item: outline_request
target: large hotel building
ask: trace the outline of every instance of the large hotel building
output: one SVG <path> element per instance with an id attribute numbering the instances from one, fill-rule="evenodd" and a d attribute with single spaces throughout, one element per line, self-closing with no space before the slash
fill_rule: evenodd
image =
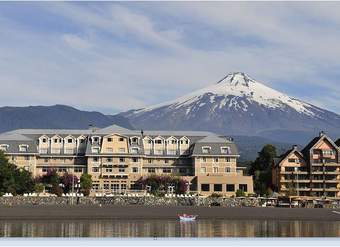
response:
<path id="1" fill-rule="evenodd" d="M 334 142 L 326 135 L 320 131 L 320 135 L 311 140 L 301 151 L 295 146 L 294 146 L 284 154 L 276 159 L 274 161 L 272 172 L 272 179 L 277 191 L 287 195 L 292 191 L 299 196 L 313 196 L 320 197 L 324 196 L 329 197 L 340 197 L 340 139 Z"/>
<path id="2" fill-rule="evenodd" d="M 40 129 L 20 129 L 0 134 L 0 149 L 6 153 L 12 163 L 29 171 L 35 176 L 44 175 L 50 169 L 54 169 L 61 174 L 67 172 L 79 176 L 83 173 L 92 174 L 93 186 L 92 192 L 123 192 L 136 189 L 134 185 L 138 179 L 152 174 L 163 175 L 179 175 L 187 181 L 191 191 L 204 195 L 219 193 L 228 196 L 233 196 L 238 189 L 242 190 L 247 194 L 253 193 L 253 182 L 251 176 L 244 176 L 242 168 L 237 167 L 238 151 L 234 142 L 228 138 L 208 132 L 194 131 L 139 131 L 127 129 L 114 125 L 102 129 L 82 130 Z"/>

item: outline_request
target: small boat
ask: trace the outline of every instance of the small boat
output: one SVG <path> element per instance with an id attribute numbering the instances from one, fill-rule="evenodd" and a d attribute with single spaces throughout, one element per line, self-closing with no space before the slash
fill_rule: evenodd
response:
<path id="1" fill-rule="evenodd" d="M 178 215 L 178 216 L 181 221 L 193 221 L 197 219 L 198 215 L 197 215 L 182 214 Z"/>

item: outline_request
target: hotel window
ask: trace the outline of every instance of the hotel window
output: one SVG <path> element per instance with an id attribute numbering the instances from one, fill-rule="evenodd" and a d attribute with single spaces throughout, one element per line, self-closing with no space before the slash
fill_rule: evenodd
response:
<path id="1" fill-rule="evenodd" d="M 164 154 L 163 153 L 163 150 L 155 150 L 155 154 L 160 155 Z"/>
<path id="2" fill-rule="evenodd" d="M 202 153 L 204 154 L 208 154 L 210 151 L 210 147 L 202 147 Z"/>
<path id="3" fill-rule="evenodd" d="M 333 150 L 322 150 L 323 155 L 333 155 L 333 153 L 334 155 Z"/>
<path id="4" fill-rule="evenodd" d="M 136 154 L 138 153 L 138 148 L 131 148 L 131 153 Z"/>
<path id="5" fill-rule="evenodd" d="M 218 167 L 213 167 L 213 173 L 218 173 Z"/>
<path id="6" fill-rule="evenodd" d="M 138 167 L 132 167 L 132 172 L 134 173 L 138 173 Z"/>
<path id="7" fill-rule="evenodd" d="M 109 190 L 109 184 L 104 184 L 104 188 L 105 190 Z"/>
<path id="8" fill-rule="evenodd" d="M 44 167 L 43 169 L 42 167 L 42 172 L 47 172 L 48 170 L 48 169 Z"/>
<path id="9" fill-rule="evenodd" d="M 138 138 L 135 137 L 131 139 L 131 143 L 134 144 L 138 144 Z"/>
<path id="10" fill-rule="evenodd" d="M 46 137 L 45 139 L 44 137 L 42 140 L 43 143 L 46 143 L 47 141 Z"/>
<path id="11" fill-rule="evenodd" d="M 206 173 L 206 167 L 201 167 L 200 170 L 201 173 Z"/>
<path id="12" fill-rule="evenodd" d="M 221 147 L 221 153 L 224 154 L 230 154 L 231 152 L 230 151 L 230 147 Z"/>
<path id="13" fill-rule="evenodd" d="M 30 156 L 24 156 L 25 161 L 26 160 L 30 160 Z"/>
<path id="14" fill-rule="evenodd" d="M 121 184 L 121 190 L 126 190 L 127 189 L 127 185 L 125 184 Z"/>
<path id="15" fill-rule="evenodd" d="M 148 159 L 148 163 L 151 164 L 152 162 L 152 160 L 150 159 Z"/>
<path id="16" fill-rule="evenodd" d="M 163 173 L 171 173 L 171 169 L 169 168 L 163 168 Z"/>
<path id="17" fill-rule="evenodd" d="M 73 143 L 73 139 L 69 139 L 68 138 L 67 143 Z"/>
<path id="18" fill-rule="evenodd" d="M 155 168 L 148 168 L 148 173 L 155 173 Z"/>
<path id="19" fill-rule="evenodd" d="M 119 142 L 123 142 L 124 140 L 124 138 L 120 137 L 119 140 Z"/>
<path id="20" fill-rule="evenodd" d="M 92 153 L 99 153 L 99 147 L 92 147 Z"/>
<path id="21" fill-rule="evenodd" d="M 208 160 L 206 159 L 208 158 L 204 157 L 200 159 L 202 159 L 202 162 L 206 162 Z"/>
<path id="22" fill-rule="evenodd" d="M 81 173 L 83 172 L 83 168 L 74 168 L 74 172 Z"/>
<path id="23" fill-rule="evenodd" d="M 245 192 L 247 192 L 247 184 L 240 184 L 239 187 L 239 189 Z"/>
<path id="24" fill-rule="evenodd" d="M 119 173 L 124 173 L 125 172 L 125 168 L 119 168 Z"/>
<path id="25" fill-rule="evenodd" d="M 233 184 L 227 184 L 226 187 L 226 191 L 229 192 L 234 192 L 235 190 L 235 185 Z"/>
<path id="26" fill-rule="evenodd" d="M 289 158 L 288 161 L 290 163 L 298 163 L 295 161 L 298 161 L 294 158 Z"/>
<path id="27" fill-rule="evenodd" d="M 214 162 L 218 163 L 216 162 L 219 162 L 219 160 L 220 159 L 216 158 L 215 157 Z"/>
<path id="28" fill-rule="evenodd" d="M 138 158 L 133 157 L 132 160 L 133 163 L 137 163 L 138 162 Z"/>
<path id="29" fill-rule="evenodd" d="M 210 184 L 201 184 L 201 191 L 210 191 Z"/>
<path id="30" fill-rule="evenodd" d="M 121 157 L 119 158 L 119 162 L 125 162 L 125 158 Z"/>
<path id="31" fill-rule="evenodd" d="M 180 168 L 179 171 L 179 173 L 183 174 L 187 173 L 187 169 L 185 168 Z"/>
<path id="32" fill-rule="evenodd" d="M 231 168 L 229 167 L 225 167 L 225 173 L 230 173 L 231 172 Z"/>
<path id="33" fill-rule="evenodd" d="M 3 151 L 7 151 L 8 149 L 8 145 L 0 145 L 0 150 Z"/>
<path id="34" fill-rule="evenodd" d="M 225 160 L 227 162 L 231 162 L 231 161 L 230 157 L 226 157 Z"/>
<path id="35" fill-rule="evenodd" d="M 118 151 L 119 149 L 119 153 L 125 153 L 125 148 L 119 148 Z"/>
<path id="36" fill-rule="evenodd" d="M 169 160 L 165 159 L 164 162 L 164 163 L 168 164 L 166 163 L 169 163 Z"/>
<path id="37" fill-rule="evenodd" d="M 112 162 L 112 158 L 107 158 L 106 161 L 108 162 Z"/>
<path id="38" fill-rule="evenodd" d="M 217 192 L 221 192 L 222 190 L 222 184 L 214 184 L 214 191 Z"/>
<path id="39" fill-rule="evenodd" d="M 107 153 L 113 153 L 113 148 L 106 148 Z"/>
<path id="40" fill-rule="evenodd" d="M 98 162 L 100 160 L 98 159 L 100 158 L 96 157 L 91 158 L 93 159 L 93 162 Z"/>
<path id="41" fill-rule="evenodd" d="M 114 140 L 111 138 L 107 138 L 107 142 L 112 142 Z"/>
<path id="42" fill-rule="evenodd" d="M 177 144 L 177 140 L 172 139 L 170 142 L 172 144 Z"/>
<path id="43" fill-rule="evenodd" d="M 157 139 L 153 141 L 155 142 L 153 143 L 158 144 L 162 144 L 162 140 L 158 139 Z"/>
<path id="44" fill-rule="evenodd" d="M 119 184 L 111 184 L 111 189 L 114 191 L 118 191 L 120 188 Z"/>
<path id="45" fill-rule="evenodd" d="M 99 168 L 95 167 L 93 167 L 92 170 L 92 172 L 99 172 Z"/>
<path id="46" fill-rule="evenodd" d="M 28 148 L 28 145 L 19 145 L 19 151 L 22 152 L 27 152 Z"/>
<path id="47" fill-rule="evenodd" d="M 110 168 L 106 168 L 106 170 L 104 171 L 108 172 L 112 172 L 112 169 Z"/>
<path id="48" fill-rule="evenodd" d="M 93 190 L 98 190 L 99 188 L 99 184 L 93 184 L 92 187 Z"/>
<path id="49" fill-rule="evenodd" d="M 100 141 L 99 140 L 99 138 L 97 137 L 93 137 L 93 141 L 96 142 Z"/>

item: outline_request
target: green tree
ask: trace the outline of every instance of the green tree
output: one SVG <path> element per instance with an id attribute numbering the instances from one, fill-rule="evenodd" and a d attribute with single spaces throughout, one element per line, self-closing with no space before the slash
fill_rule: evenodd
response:
<path id="1" fill-rule="evenodd" d="M 251 163 L 249 170 L 249 175 L 253 175 L 254 181 L 254 189 L 256 193 L 261 195 L 265 195 L 269 192 L 268 188 L 271 188 L 272 184 L 272 166 L 273 160 L 277 155 L 275 146 L 274 146 L 270 144 L 266 144 L 258 154 L 258 156 L 255 161 Z"/>
<path id="2" fill-rule="evenodd" d="M 86 196 L 88 196 L 90 193 L 90 191 L 92 187 L 92 176 L 89 174 L 82 174 L 80 178 L 80 184 L 82 193 Z"/>
<path id="3" fill-rule="evenodd" d="M 0 151 L 0 194 L 11 193 L 15 195 L 24 193 L 33 192 L 34 188 L 34 182 L 31 173 L 23 169 L 17 168 L 14 164 L 10 163 L 4 153 Z"/>

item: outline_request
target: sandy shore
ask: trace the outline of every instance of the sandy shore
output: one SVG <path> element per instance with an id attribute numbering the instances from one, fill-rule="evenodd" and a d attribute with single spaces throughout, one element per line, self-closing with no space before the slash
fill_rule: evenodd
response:
<path id="1" fill-rule="evenodd" d="M 340 210 L 326 209 L 294 208 L 267 208 L 245 207 L 241 208 L 205 207 L 156 207 L 134 206 L 72 206 L 11 206 L 13 207 L 0 206 L 0 220 L 21 219 L 176 219 L 178 214 L 184 213 L 191 214 L 198 214 L 200 219 L 219 219 L 248 220 L 252 219 L 271 220 L 321 220 L 340 221 L 340 214 Z"/>

